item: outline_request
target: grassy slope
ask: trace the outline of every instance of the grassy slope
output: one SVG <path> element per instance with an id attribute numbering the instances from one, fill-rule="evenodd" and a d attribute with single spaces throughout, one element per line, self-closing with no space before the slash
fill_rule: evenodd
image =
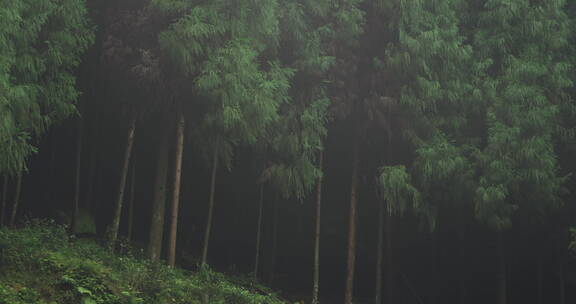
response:
<path id="1" fill-rule="evenodd" d="M 208 297 L 208 303 L 213 304 L 223 303 L 232 304 L 278 304 L 285 303 L 261 286 L 255 286 L 247 280 L 232 279 L 208 269 L 193 273 L 178 269 L 172 269 L 164 265 L 137 258 L 130 254 L 121 256 L 113 255 L 93 241 L 85 240 L 70 240 L 62 227 L 44 223 L 34 223 L 20 229 L 0 229 L 0 304 L 132 304 L 139 303 L 154 304 L 185 303 L 189 304 L 202 303 Z"/>

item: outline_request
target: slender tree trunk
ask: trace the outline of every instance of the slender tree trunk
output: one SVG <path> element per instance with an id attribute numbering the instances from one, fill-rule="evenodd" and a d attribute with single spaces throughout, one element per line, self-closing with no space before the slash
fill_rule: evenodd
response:
<path id="1" fill-rule="evenodd" d="M 538 304 L 543 304 L 543 264 L 542 257 L 540 256 L 538 257 L 537 266 L 537 296 Z"/>
<path id="2" fill-rule="evenodd" d="M 216 175 L 218 167 L 218 155 L 217 151 L 218 150 L 214 151 L 212 168 L 211 177 L 211 181 L 209 201 L 208 215 L 207 220 L 205 231 L 203 250 L 202 257 L 202 263 L 203 265 L 207 263 L 207 258 L 209 242 L 212 224 L 214 204 L 214 199 L 215 187 Z"/>
<path id="3" fill-rule="evenodd" d="M 388 270 L 384 273 L 385 281 L 385 296 L 387 300 L 387 303 L 393 303 L 393 276 L 395 269 L 393 263 L 392 237 L 393 223 L 393 217 L 390 210 L 387 212 L 385 212 L 385 237 L 386 241 L 385 256 L 386 261 L 385 264 L 385 268 Z"/>
<path id="4" fill-rule="evenodd" d="M 314 262 L 313 285 L 312 304 L 318 304 L 319 302 L 318 298 L 319 290 L 319 277 L 320 255 L 320 240 L 321 218 L 321 207 L 322 189 L 323 177 L 321 174 L 318 180 L 317 184 L 316 203 L 316 214 L 315 225 L 314 248 Z M 323 166 L 323 151 L 319 151 L 319 158 L 318 162 L 319 168 L 322 172 Z"/>
<path id="5" fill-rule="evenodd" d="M 498 300 L 498 304 L 507 304 L 507 287 L 506 270 L 506 266 L 504 250 L 504 245 L 503 234 L 502 230 L 497 232 L 498 242 Z"/>
<path id="6" fill-rule="evenodd" d="M 566 287 L 565 283 L 564 264 L 562 260 L 563 259 L 559 259 L 559 265 L 558 263 L 559 271 L 559 304 L 565 304 L 566 302 L 566 291 L 565 287 Z"/>
<path id="7" fill-rule="evenodd" d="M 262 221 L 263 207 L 264 187 L 264 183 L 260 183 L 260 188 L 258 215 L 257 226 L 256 241 L 255 256 L 254 271 L 253 273 L 254 279 L 258 279 L 259 262 L 260 258 L 261 238 L 261 231 Z"/>
<path id="8" fill-rule="evenodd" d="M 78 121 L 76 145 L 76 161 L 75 184 L 75 192 L 73 209 L 72 226 L 72 233 L 76 234 L 78 231 L 78 222 L 80 215 L 79 205 L 80 191 L 80 185 L 81 165 L 82 143 L 83 119 L 79 116 Z"/>
<path id="9" fill-rule="evenodd" d="M 56 163 L 56 137 L 54 134 L 55 130 L 53 128 L 50 134 L 51 147 L 50 145 L 50 156 L 48 172 L 48 178 L 45 185 L 46 189 L 44 194 L 47 203 L 52 203 L 55 197 L 54 180 L 54 174 Z"/>
<path id="10" fill-rule="evenodd" d="M 98 151 L 99 146 L 97 142 L 99 138 L 100 124 L 99 114 L 96 118 L 96 124 L 91 134 L 91 138 L 93 143 L 89 152 L 89 169 L 87 183 L 87 189 L 85 194 L 84 207 L 87 211 L 92 211 L 93 194 L 96 187 L 95 186 L 98 182 L 97 174 L 97 170 L 99 170 L 97 166 L 98 157 L 99 149 Z"/>
<path id="11" fill-rule="evenodd" d="M 384 205 L 384 201 L 379 204 L 378 229 L 377 252 L 376 275 L 375 298 L 375 304 L 382 304 L 382 282 L 383 252 L 384 224 L 385 210 Z"/>
<path id="12" fill-rule="evenodd" d="M 160 144 L 159 152 L 157 161 L 155 187 L 154 190 L 154 200 L 152 208 L 152 215 L 150 229 L 150 238 L 148 248 L 148 256 L 153 261 L 158 261 L 161 255 L 162 249 L 164 223 L 166 200 L 168 165 L 168 149 L 166 140 L 167 136 L 164 136 Z"/>
<path id="13" fill-rule="evenodd" d="M 168 257 L 168 262 L 169 266 L 173 267 L 175 266 L 176 248 L 176 242 L 178 222 L 178 214 L 180 195 L 181 172 L 183 148 L 184 144 L 184 135 L 185 119 L 182 113 L 178 113 L 176 132 L 176 145 L 175 154 L 173 188 L 172 199 L 171 222 L 169 238 Z"/>
<path id="14" fill-rule="evenodd" d="M 16 191 L 14 197 L 13 205 L 9 224 L 13 227 L 15 224 L 16 217 L 19 204 L 20 200 L 21 189 L 22 181 L 22 172 L 19 172 L 17 178 Z"/>
<path id="15" fill-rule="evenodd" d="M 359 156 L 359 151 L 358 142 L 356 141 L 353 148 L 352 170 L 350 203 L 349 224 L 348 242 L 347 263 L 347 272 L 344 304 L 352 304 L 353 298 L 355 267 L 356 243 L 356 234 L 357 190 L 358 178 Z"/>
<path id="16" fill-rule="evenodd" d="M 7 200 L 8 184 L 9 177 L 6 175 L 4 177 L 3 189 L 2 194 L 2 201 L 0 217 L 0 227 L 3 227 L 6 216 L 6 204 Z"/>
<path id="17" fill-rule="evenodd" d="M 94 189 L 94 185 L 96 181 L 96 158 L 95 153 L 93 150 L 90 155 L 87 184 L 87 188 L 85 196 L 84 204 L 84 208 L 87 210 L 91 211 Z"/>
<path id="18" fill-rule="evenodd" d="M 278 198 L 275 199 L 273 214 L 272 240 L 271 257 L 270 270 L 268 278 L 268 282 L 270 285 L 273 283 L 275 275 L 276 261 L 277 238 L 278 230 L 278 222 L 279 206 L 280 202 Z"/>
<path id="19" fill-rule="evenodd" d="M 136 179 L 135 173 L 135 169 L 136 165 L 134 161 L 132 163 L 129 192 L 128 213 L 128 231 L 127 236 L 128 240 L 132 240 L 133 232 L 134 209 L 134 197 L 135 177 Z"/>
<path id="20" fill-rule="evenodd" d="M 459 251 L 459 260 L 460 268 L 458 271 L 458 276 L 459 302 L 462 304 L 468 304 L 467 295 L 466 282 L 465 277 L 467 273 L 466 271 L 467 267 L 467 261 L 465 260 L 464 245 L 464 233 L 458 233 Z"/>
<path id="21" fill-rule="evenodd" d="M 127 137 L 122 167 L 121 175 L 116 197 L 114 215 L 112 223 L 109 229 L 108 242 L 110 249 L 114 249 L 115 244 L 118 236 L 122 208 L 126 183 L 134 139 L 136 116 L 135 118 L 135 114 L 130 121 Z"/>

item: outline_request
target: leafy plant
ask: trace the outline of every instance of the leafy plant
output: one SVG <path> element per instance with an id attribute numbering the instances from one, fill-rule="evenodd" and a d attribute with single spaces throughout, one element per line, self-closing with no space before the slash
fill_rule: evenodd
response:
<path id="1" fill-rule="evenodd" d="M 179 304 L 200 303 L 207 296 L 210 303 L 254 304 L 259 303 L 279 304 L 284 303 L 270 292 L 260 293 L 265 287 L 257 287 L 258 295 L 248 282 L 237 278 L 229 278 L 205 266 L 195 273 L 169 267 L 163 264 L 139 258 L 132 247 L 126 251 L 127 255 L 114 255 L 93 240 L 71 240 L 67 238 L 64 228 L 49 221 L 34 221 L 28 222 L 22 229 L 0 229 L 1 258 L 0 263 L 0 304 L 47 304 L 53 302 L 61 304 L 120 304 L 165 303 Z"/>

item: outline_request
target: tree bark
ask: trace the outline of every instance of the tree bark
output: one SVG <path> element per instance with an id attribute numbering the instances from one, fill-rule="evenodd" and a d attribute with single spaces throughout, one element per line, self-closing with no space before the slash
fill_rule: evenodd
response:
<path id="1" fill-rule="evenodd" d="M 96 117 L 96 123 L 92 131 L 90 136 L 93 143 L 89 150 L 89 169 L 87 181 L 87 189 L 85 194 L 84 207 L 87 211 L 92 211 L 93 194 L 95 189 L 98 182 L 98 175 L 97 171 L 100 170 L 98 166 L 97 167 L 99 147 L 98 142 L 99 137 L 100 123 L 99 114 Z"/>
<path id="2" fill-rule="evenodd" d="M 318 179 L 317 185 L 316 202 L 316 214 L 315 225 L 314 248 L 314 262 L 313 285 L 312 304 L 318 304 L 319 302 L 318 298 L 319 290 L 319 276 L 320 254 L 320 240 L 321 218 L 321 209 L 322 187 L 323 177 L 321 174 Z M 318 162 L 319 168 L 322 172 L 323 166 L 323 151 L 319 151 L 319 158 Z"/>
<path id="3" fill-rule="evenodd" d="M 502 230 L 497 232 L 498 242 L 498 300 L 498 304 L 507 304 L 507 291 L 506 270 L 506 265 L 504 251 L 504 245 L 503 234 Z"/>
<path id="4" fill-rule="evenodd" d="M 50 150 L 50 156 L 48 172 L 48 179 L 46 180 L 45 191 L 44 196 L 45 194 L 45 199 L 47 203 L 52 203 L 55 198 L 54 179 L 54 173 L 56 165 L 56 146 L 57 148 L 56 140 L 56 136 L 54 135 L 55 131 L 53 128 L 50 134 L 50 143 L 51 141 Z"/>
<path id="5" fill-rule="evenodd" d="M 133 161 L 132 163 L 129 192 L 128 213 L 128 231 L 127 236 L 128 240 L 132 240 L 133 231 L 134 209 L 134 198 L 135 176 L 135 162 Z"/>
<path id="6" fill-rule="evenodd" d="M 150 229 L 150 237 L 148 247 L 148 256 L 153 261 L 158 261 L 160 258 L 162 250 L 163 235 L 166 200 L 168 165 L 168 149 L 166 140 L 167 136 L 164 136 L 160 144 L 156 170 L 156 177 L 154 191 L 154 200 L 152 208 L 152 215 Z"/>
<path id="7" fill-rule="evenodd" d="M 264 183 L 261 183 L 260 186 L 259 204 L 258 213 L 257 228 L 256 239 L 255 258 L 254 269 L 253 273 L 254 279 L 258 278 L 259 263 L 260 257 L 261 230 L 262 222 L 263 207 L 264 189 Z"/>
<path id="8" fill-rule="evenodd" d="M 384 202 L 379 203 L 378 229 L 377 251 L 376 274 L 375 299 L 375 304 L 379 304 L 382 303 L 382 275 L 383 251 L 384 223 L 385 211 Z"/>
<path id="9" fill-rule="evenodd" d="M 563 260 L 560 257 L 558 266 L 559 268 L 559 304 L 565 304 L 566 302 L 566 291 L 565 287 L 566 287 L 565 283 L 564 266 Z"/>
<path id="10" fill-rule="evenodd" d="M 114 215 L 113 220 L 109 228 L 108 243 L 109 248 L 113 250 L 118 236 L 122 208 L 126 183 L 134 139 L 136 117 L 135 115 L 131 117 L 128 130 L 126 143 L 122 167 L 121 175 L 116 197 Z"/>
<path id="11" fill-rule="evenodd" d="M 89 169 L 87 181 L 87 188 L 85 196 L 84 204 L 84 208 L 87 210 L 91 211 L 92 204 L 93 198 L 92 198 L 94 191 L 94 184 L 96 181 L 96 158 L 95 153 L 96 152 L 92 151 L 89 162 Z"/>
<path id="12" fill-rule="evenodd" d="M 543 264 L 542 257 L 540 256 L 538 257 L 537 266 L 537 298 L 538 304 L 543 304 Z"/>
<path id="13" fill-rule="evenodd" d="M 358 142 L 356 141 L 353 148 L 352 168 L 351 189 L 350 203 L 349 224 L 348 242 L 347 263 L 347 272 L 345 292 L 345 304 L 352 304 L 353 298 L 355 267 L 356 243 L 356 235 L 357 189 L 358 180 L 359 154 Z"/>
<path id="14" fill-rule="evenodd" d="M 75 187 L 75 192 L 73 209 L 72 226 L 72 233 L 76 234 L 78 231 L 78 220 L 80 216 L 79 204 L 80 192 L 80 185 L 81 165 L 82 143 L 83 120 L 80 116 L 78 119 L 77 137 L 76 142 L 76 156 Z"/>
<path id="15" fill-rule="evenodd" d="M 180 195 L 181 172 L 183 148 L 184 144 L 184 135 L 185 119 L 181 111 L 178 115 L 176 131 L 176 143 L 175 154 L 173 188 L 172 199 L 171 222 L 169 238 L 168 261 L 169 266 L 173 267 L 175 266 L 176 248 L 176 242 L 178 222 L 178 214 Z"/>
<path id="16" fill-rule="evenodd" d="M 211 177 L 210 194 L 209 199 L 209 204 L 207 221 L 205 231 L 202 258 L 202 263 L 203 265 L 207 263 L 207 258 L 209 242 L 212 224 L 213 213 L 214 205 L 214 199 L 215 187 L 216 175 L 218 167 L 218 151 L 214 151 L 212 168 Z"/>
<path id="17" fill-rule="evenodd" d="M 22 172 L 19 172 L 17 178 L 16 190 L 15 192 L 12 210 L 9 224 L 12 228 L 15 224 L 15 222 L 18 208 L 20 200 L 21 189 L 22 181 Z"/>
<path id="18" fill-rule="evenodd" d="M 393 276 L 395 273 L 395 269 L 393 263 L 392 237 L 393 223 L 393 217 L 390 211 L 385 212 L 385 237 L 386 241 L 385 256 L 385 267 L 387 270 L 384 274 L 385 280 L 384 285 L 385 283 L 385 296 L 387 300 L 387 303 L 393 303 Z"/>
<path id="19" fill-rule="evenodd" d="M 466 280 L 465 280 L 467 272 L 466 271 L 467 267 L 467 262 L 465 258 L 464 245 L 464 233 L 458 233 L 459 251 L 459 258 L 460 268 L 458 271 L 458 285 L 459 293 L 458 291 L 459 301 L 462 304 L 467 304 L 468 302 L 467 297 Z"/>
<path id="20" fill-rule="evenodd" d="M 268 284 L 272 284 L 274 280 L 275 275 L 276 261 L 277 237 L 278 231 L 278 223 L 279 205 L 280 203 L 278 198 L 275 199 L 274 207 L 272 234 L 272 241 L 270 269 L 268 279 Z"/>
<path id="21" fill-rule="evenodd" d="M 5 175 L 4 178 L 3 188 L 2 195 L 2 203 L 0 212 L 0 227 L 3 227 L 6 216 L 6 204 L 7 200 L 8 184 L 8 180 L 9 180 L 7 175 Z"/>

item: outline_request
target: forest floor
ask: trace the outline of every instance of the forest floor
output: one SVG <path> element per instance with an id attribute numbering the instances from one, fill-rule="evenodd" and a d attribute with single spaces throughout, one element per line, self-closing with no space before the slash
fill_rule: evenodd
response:
<path id="1" fill-rule="evenodd" d="M 175 269 L 159 263 L 153 263 L 141 257 L 142 253 L 126 248 L 122 255 L 112 254 L 95 240 L 70 238 L 63 227 L 48 223 L 36 221 L 18 229 L 0 228 L 0 304 L 178 304 L 201 304 L 205 303 L 218 304 L 287 304 L 269 289 L 254 283 L 250 279 L 223 275 L 206 268 L 196 272 Z"/>

